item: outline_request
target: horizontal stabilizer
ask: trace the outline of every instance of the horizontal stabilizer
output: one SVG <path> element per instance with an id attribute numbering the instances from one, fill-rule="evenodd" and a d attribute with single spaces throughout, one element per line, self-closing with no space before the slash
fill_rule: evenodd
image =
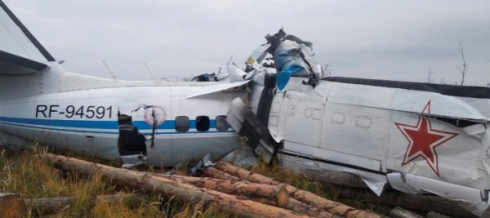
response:
<path id="1" fill-rule="evenodd" d="M 189 99 L 205 95 L 222 91 L 237 87 L 239 87 L 248 83 L 250 80 L 246 81 L 229 83 L 226 83 L 209 86 L 204 86 L 200 91 L 196 93 L 193 93 L 185 98 Z"/>
<path id="2" fill-rule="evenodd" d="M 43 70 L 49 67 L 47 66 L 49 65 L 35 61 L 0 50 L 0 75 L 21 75 L 32 74 Z"/>

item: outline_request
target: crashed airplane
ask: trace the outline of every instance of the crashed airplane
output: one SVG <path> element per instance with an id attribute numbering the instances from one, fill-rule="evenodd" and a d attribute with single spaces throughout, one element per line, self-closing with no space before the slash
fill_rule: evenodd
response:
<path id="1" fill-rule="evenodd" d="M 300 169 L 337 170 L 359 175 L 375 193 L 380 195 L 387 185 L 406 193 L 417 194 L 430 193 L 456 201 L 479 216 L 489 205 L 490 177 L 490 88 L 337 77 L 326 77 L 320 65 L 313 60 L 312 44 L 280 30 L 277 34 L 266 36 L 267 43 L 259 47 L 250 57 L 244 70 L 231 63 L 227 65 L 228 77 L 223 79 L 206 75 L 199 76 L 196 82 L 126 81 L 87 76 L 64 71 L 60 64 L 36 39 L 4 3 L 0 0 L 1 41 L 0 52 L 0 144 L 14 148 L 30 146 L 35 142 L 90 153 L 109 159 L 121 158 L 125 166 L 143 163 L 158 166 L 173 166 L 181 162 L 201 158 L 208 153 L 217 158 L 241 155 L 239 136 L 246 136 L 254 157 L 259 156 L 268 163 L 276 159 L 285 167 Z"/>

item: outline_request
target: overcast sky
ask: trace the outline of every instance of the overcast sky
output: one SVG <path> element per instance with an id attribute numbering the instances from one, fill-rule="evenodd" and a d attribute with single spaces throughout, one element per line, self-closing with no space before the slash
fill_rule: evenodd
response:
<path id="1" fill-rule="evenodd" d="M 490 81 L 490 1 L 417 0 L 395 1 L 343 1 L 295 1 L 279 0 L 275 1 L 229 0 L 198 1 L 116 0 L 3 0 L 55 58 L 65 60 L 64 67 L 67 71 L 106 77 L 111 77 L 101 61 L 104 60 L 119 79 L 152 79 L 144 64 L 145 62 L 157 77 L 186 77 L 207 72 L 214 72 L 225 64 L 232 54 L 234 62 L 242 64 L 250 53 L 259 45 L 265 42 L 264 35 L 276 33 L 281 26 L 288 33 L 312 42 L 318 63 L 329 64 L 334 76 L 363 77 L 427 82 L 427 72 L 431 69 L 434 81 L 453 83 L 461 79 L 458 67 L 461 63 L 458 44 L 462 43 L 469 68 L 467 85 L 487 85 Z"/>

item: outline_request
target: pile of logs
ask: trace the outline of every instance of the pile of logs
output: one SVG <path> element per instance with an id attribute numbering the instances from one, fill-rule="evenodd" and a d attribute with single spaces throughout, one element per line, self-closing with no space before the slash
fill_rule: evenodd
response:
<path id="1" fill-rule="evenodd" d="M 333 201 L 326 199 L 309 192 L 301 190 L 289 185 L 280 183 L 262 175 L 252 173 L 243 169 L 222 163 L 213 168 L 203 170 L 209 177 L 194 177 L 179 175 L 165 175 L 146 172 L 141 172 L 107 166 L 72 158 L 50 154 L 46 154 L 46 159 L 59 169 L 90 175 L 97 174 L 115 183 L 138 188 L 144 191 L 158 192 L 164 195 L 172 196 L 182 201 L 202 204 L 206 207 L 211 206 L 217 207 L 226 212 L 241 217 L 324 217 L 377 218 L 382 216 L 375 213 L 361 210 Z M 236 172 L 232 175 L 225 171 L 230 170 Z"/>
<path id="2" fill-rule="evenodd" d="M 281 183 L 273 179 L 224 162 L 218 162 L 215 166 L 201 169 L 205 177 L 194 177 L 174 174 L 170 175 L 135 171 L 98 164 L 74 158 L 51 154 L 45 154 L 46 159 L 55 167 L 62 170 L 91 175 L 100 175 L 106 180 L 121 185 L 137 188 L 144 192 L 157 192 L 167 196 L 171 196 L 183 202 L 200 204 L 206 207 L 210 206 L 240 217 L 336 217 L 359 218 L 378 218 L 384 216 L 368 211 L 362 210 L 331 200 L 322 197 L 308 191 L 302 190 L 288 184 Z M 423 216 L 404 209 L 420 210 L 429 217 L 447 217 L 437 212 L 453 215 L 457 217 L 474 217 L 470 213 L 441 198 L 430 196 L 423 197 L 401 196 L 402 194 L 394 192 L 384 195 L 380 198 L 369 191 L 362 180 L 350 174 L 334 172 L 326 174 L 313 171 L 303 171 L 304 174 L 332 185 L 338 185 L 339 198 L 361 199 L 365 202 L 381 203 L 393 206 L 401 206 L 405 208 L 397 207 L 390 211 L 389 217 L 410 218 Z M 20 195 L 10 194 L 0 194 L 0 214 L 9 214 L 9 217 L 26 217 L 27 208 L 38 214 L 50 214 L 55 213 L 72 204 L 75 199 L 64 197 L 45 199 L 22 199 Z M 93 203 L 102 202 L 119 202 L 128 200 L 137 206 L 141 204 L 141 196 L 137 194 L 117 194 L 119 195 L 99 196 L 92 198 Z"/>

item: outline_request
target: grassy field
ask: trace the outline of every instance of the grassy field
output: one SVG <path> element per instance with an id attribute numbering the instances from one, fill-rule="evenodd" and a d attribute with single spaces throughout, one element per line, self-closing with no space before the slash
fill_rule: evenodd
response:
<path id="1" fill-rule="evenodd" d="M 112 185 L 102 180 L 101 176 L 86 176 L 64 172 L 53 168 L 43 160 L 42 154 L 48 151 L 44 148 L 36 147 L 32 149 L 19 151 L 0 150 L 0 192 L 20 193 L 24 198 L 73 197 L 77 199 L 73 205 L 65 208 L 58 214 L 49 217 L 102 217 L 106 218 L 117 217 L 224 217 L 230 217 L 231 214 L 227 214 L 216 208 L 205 208 L 199 204 L 191 204 L 184 202 L 179 202 L 167 196 L 162 196 L 157 193 L 145 193 L 142 203 L 138 206 L 130 205 L 126 203 L 111 204 L 107 203 L 94 203 L 89 200 L 98 195 L 113 194 L 121 192 L 130 193 L 139 191 L 131 188 Z M 366 204 L 361 201 L 337 199 L 334 188 L 324 189 L 319 184 L 300 177 L 290 171 L 264 165 L 261 165 L 252 169 L 252 171 L 260 173 L 300 188 L 334 200 L 338 200 L 355 207 L 370 210 L 382 214 L 386 214 L 389 208 L 371 204 Z M 120 163 L 116 161 L 106 161 L 87 155 L 66 151 L 60 153 L 69 156 L 119 167 Z M 36 211 L 32 211 L 31 217 L 36 217 Z M 152 167 L 144 170 L 153 170 Z"/>

